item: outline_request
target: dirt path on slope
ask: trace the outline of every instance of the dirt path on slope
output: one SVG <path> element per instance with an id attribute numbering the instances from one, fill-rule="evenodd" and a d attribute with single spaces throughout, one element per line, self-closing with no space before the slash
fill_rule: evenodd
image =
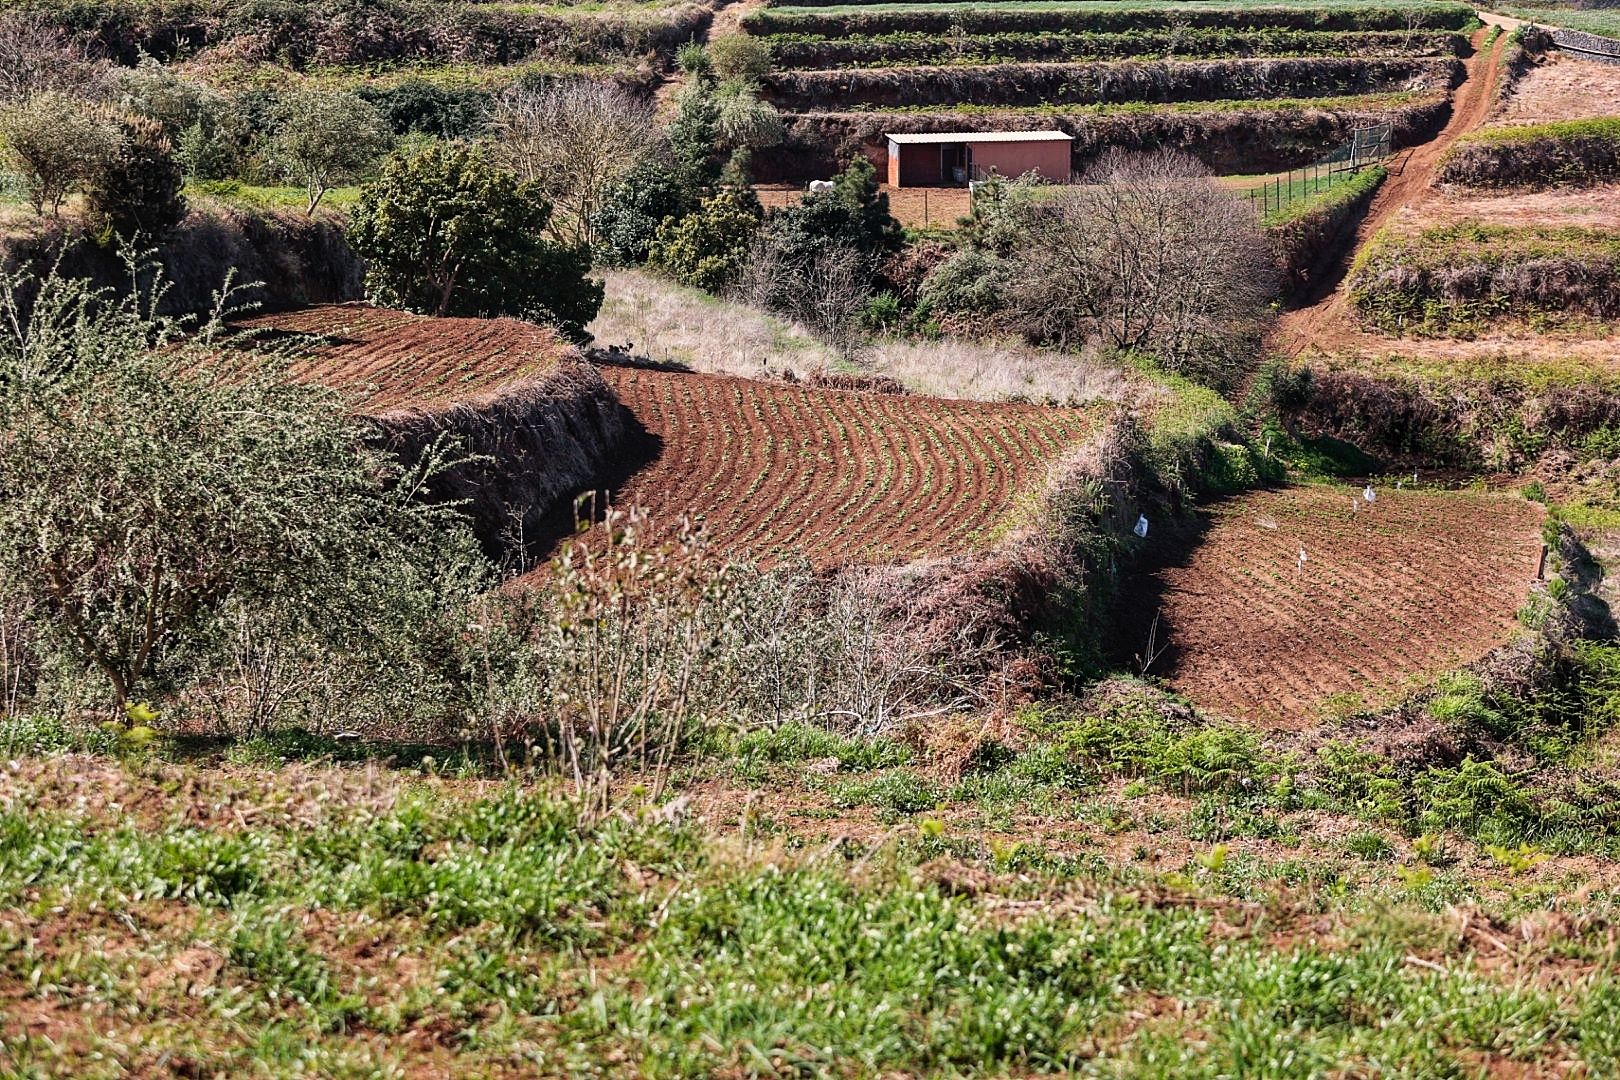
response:
<path id="1" fill-rule="evenodd" d="M 1283 314 L 1270 340 L 1270 351 L 1294 357 L 1310 347 L 1329 352 L 1352 332 L 1346 320 L 1344 277 L 1355 254 L 1402 208 L 1420 203 L 1430 195 L 1440 158 L 1458 137 L 1481 126 L 1491 113 L 1505 36 L 1499 36 L 1487 52 L 1479 49 L 1488 30 L 1479 30 L 1474 37 L 1475 54 L 1465 62 L 1465 80 L 1453 93 L 1451 117 L 1439 135 L 1430 141 L 1402 151 L 1388 163 L 1389 174 L 1336 264 L 1319 280 L 1307 305 Z"/>
<path id="2" fill-rule="evenodd" d="M 741 25 L 743 18 L 751 12 L 765 5 L 766 0 L 716 0 L 712 17 L 698 39 L 698 43 L 706 46 L 716 38 L 743 32 Z M 673 109 L 673 101 L 685 82 L 684 74 L 675 67 L 654 92 L 654 105 L 656 113 L 663 114 Z"/>

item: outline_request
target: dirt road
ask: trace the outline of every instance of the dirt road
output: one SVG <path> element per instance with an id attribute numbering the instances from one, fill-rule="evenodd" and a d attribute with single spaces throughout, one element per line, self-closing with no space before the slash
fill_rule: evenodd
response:
<path id="1" fill-rule="evenodd" d="M 1295 356 L 1312 347 L 1329 353 L 1350 331 L 1345 312 L 1344 276 L 1354 256 L 1392 216 L 1405 207 L 1418 204 L 1429 196 L 1440 159 L 1458 137 L 1481 126 L 1492 112 L 1505 38 L 1499 36 L 1489 49 L 1480 48 L 1489 30 L 1480 30 L 1474 37 L 1475 54 L 1465 62 L 1465 79 L 1453 94 L 1451 119 L 1433 140 L 1400 152 L 1389 164 L 1389 177 L 1381 187 L 1338 262 L 1318 282 L 1306 304 L 1283 315 L 1270 339 L 1270 353 Z"/>

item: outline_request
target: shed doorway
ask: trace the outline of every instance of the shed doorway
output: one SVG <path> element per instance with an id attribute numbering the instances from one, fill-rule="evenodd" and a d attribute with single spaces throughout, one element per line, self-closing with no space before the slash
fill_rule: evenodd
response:
<path id="1" fill-rule="evenodd" d="M 966 185 L 972 177 L 972 146 L 966 143 L 946 143 L 940 145 L 941 166 L 939 180 L 944 184 Z"/>

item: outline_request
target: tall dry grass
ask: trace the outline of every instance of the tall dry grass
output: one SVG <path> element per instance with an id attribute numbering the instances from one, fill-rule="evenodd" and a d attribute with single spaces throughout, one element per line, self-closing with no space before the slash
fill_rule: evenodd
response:
<path id="1" fill-rule="evenodd" d="M 758 378 L 798 377 L 840 369 L 836 356 L 802 328 L 745 304 L 718 299 L 639 270 L 605 271 L 606 296 L 600 314 L 588 328 L 602 347 L 615 347 L 660 362 L 678 363 L 703 372 Z M 1138 405 L 1155 399 L 1164 392 L 1126 369 L 1100 360 L 1031 347 L 1015 341 L 914 340 L 879 340 L 862 353 L 861 371 L 896 378 L 912 392 L 936 397 L 991 401 L 1023 400 L 1076 405 L 1104 401 Z"/>

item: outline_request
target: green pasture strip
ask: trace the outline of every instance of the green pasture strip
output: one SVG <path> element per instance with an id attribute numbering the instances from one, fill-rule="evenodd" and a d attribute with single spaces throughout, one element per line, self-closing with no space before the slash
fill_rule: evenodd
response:
<path id="1" fill-rule="evenodd" d="M 81 1038 L 35 1038 L 24 1025 L 0 1046 L 8 1076 L 114 1077 L 124 1072 L 131 1030 L 143 1059 L 180 1061 L 199 1075 L 405 1076 L 412 1052 L 474 1074 L 601 1074 L 604 1061 L 646 1076 L 808 1075 L 1026 1075 L 1061 1072 L 1153 1078 L 1318 1077 L 1372 1063 L 1391 1076 L 1463 1076 L 1491 1054 L 1532 1070 L 1573 1065 L 1607 1076 L 1620 1059 L 1620 985 L 1610 963 L 1613 896 L 1589 888 L 1578 902 L 1594 918 L 1545 919 L 1539 945 L 1568 963 L 1531 980 L 1500 969 L 1502 950 L 1458 933 L 1454 905 L 1475 897 L 1480 867 L 1461 864 L 1438 833 L 1408 862 L 1406 839 L 1376 825 L 1384 809 L 1413 798 L 1448 826 L 1535 816 L 1523 787 L 1486 762 L 1431 769 L 1403 785 L 1383 757 L 1334 742 L 1301 763 L 1272 756 L 1252 732 L 1223 728 L 1167 733 L 1148 714 L 1057 722 L 1042 744 L 950 787 L 907 771 L 827 783 L 824 805 L 873 806 L 892 827 L 875 845 L 849 840 L 796 852 L 769 836 L 768 808 L 725 837 L 632 811 L 593 821 L 542 787 L 496 786 L 460 800 L 414 787 L 304 823 L 274 773 L 255 773 L 264 794 L 210 803 L 206 774 L 131 780 L 131 803 L 174 807 L 165 827 L 17 800 L 0 809 L 0 976 L 12 1005 L 49 1012 Z M 1096 850 L 1052 850 L 1037 840 L 998 841 L 931 817 L 929 800 L 1070 807 L 1079 837 L 1137 813 L 1131 798 L 1087 788 L 1118 774 L 1178 792 L 1194 808 L 1174 824 L 1205 838 L 1198 854 L 1172 873 Z M 1296 841 L 1273 855 L 1222 837 L 1298 837 L 1316 798 L 1362 820 L 1335 850 Z M 1519 914 L 1569 910 L 1569 891 L 1538 880 L 1483 904 L 1482 925 L 1502 925 Z M 1454 679 L 1445 692 L 1453 712 L 1485 706 L 1471 685 Z M 1506 862 L 1540 857 L 1492 832 Z M 72 922 L 74 936 L 34 932 Z"/>
<path id="2" fill-rule="evenodd" d="M 1510 16 L 1548 26 L 1565 28 L 1620 40 L 1620 8 L 1568 9 L 1561 8 L 1504 7 L 1491 9 Z"/>
<path id="3" fill-rule="evenodd" d="M 886 29 L 970 30 L 1075 28 L 1099 31 L 1149 27 L 1222 28 L 1279 26 L 1300 29 L 1376 30 L 1463 29 L 1480 25 L 1472 8 L 1459 4 L 1348 2 L 1324 4 L 1227 2 L 1220 0 L 1178 6 L 1127 0 L 1037 0 L 1033 2 L 980 5 L 952 3 L 887 4 L 819 7 L 767 7 L 745 15 L 744 26 L 752 32 L 761 33 L 807 26 L 825 26 L 856 31 L 876 32 Z"/>
<path id="4" fill-rule="evenodd" d="M 1620 142 L 1620 116 L 1606 118 L 1598 118 L 1506 126 L 1484 127 L 1463 135 L 1456 141 L 1460 144 L 1502 145 L 1525 144 L 1546 140 L 1555 141 L 1578 139 L 1598 139 Z M 1620 101 L 1615 106 L 1620 111 Z"/>
<path id="5" fill-rule="evenodd" d="M 188 198 L 212 199 L 218 202 L 247 209 L 292 210 L 305 210 L 308 199 L 305 189 L 297 186 L 277 186 L 251 185 L 232 180 L 194 182 L 186 186 L 185 193 Z M 333 188 L 324 193 L 320 205 L 321 209 L 346 209 L 358 201 L 360 189 L 352 186 Z"/>
<path id="6" fill-rule="evenodd" d="M 1208 113 L 1276 112 L 1312 110 L 1349 111 L 1383 111 L 1436 100 L 1443 95 L 1433 92 L 1403 91 L 1379 94 L 1287 99 L 1226 99 L 1210 101 L 1165 103 L 1133 102 L 1081 105 L 1047 104 L 998 106 L 993 105 L 917 106 L 884 107 L 880 106 L 861 106 L 842 111 L 850 113 L 875 113 L 901 115 L 983 116 L 1011 114 L 1095 117 L 1156 113 L 1185 114 Z"/>
<path id="7" fill-rule="evenodd" d="M 1297 175 L 1281 185 L 1283 204 L 1281 209 L 1266 212 L 1261 219 L 1262 225 L 1268 228 L 1284 226 L 1317 212 L 1330 209 L 1358 198 L 1381 183 L 1387 174 L 1381 166 L 1374 166 L 1354 172 L 1323 173 L 1319 176 Z M 1240 190 L 1240 194 L 1251 195 L 1259 186 L 1253 189 Z"/>
<path id="8" fill-rule="evenodd" d="M 1193 14 L 1202 11 L 1239 11 L 1246 12 L 1272 10 L 1351 11 L 1381 10 L 1402 11 L 1420 10 L 1431 12 L 1466 11 L 1472 17 L 1473 8 L 1460 4 L 1431 2 L 1427 0 L 1192 0 L 1183 4 L 1166 0 L 1011 0 L 999 3 L 978 3 L 971 0 L 945 0 L 941 2 L 852 4 L 819 6 L 811 5 L 775 5 L 769 10 L 786 14 L 810 13 L 883 13 L 930 10 L 975 12 L 1058 11 L 1098 12 L 1121 11 L 1146 11 Z"/>

